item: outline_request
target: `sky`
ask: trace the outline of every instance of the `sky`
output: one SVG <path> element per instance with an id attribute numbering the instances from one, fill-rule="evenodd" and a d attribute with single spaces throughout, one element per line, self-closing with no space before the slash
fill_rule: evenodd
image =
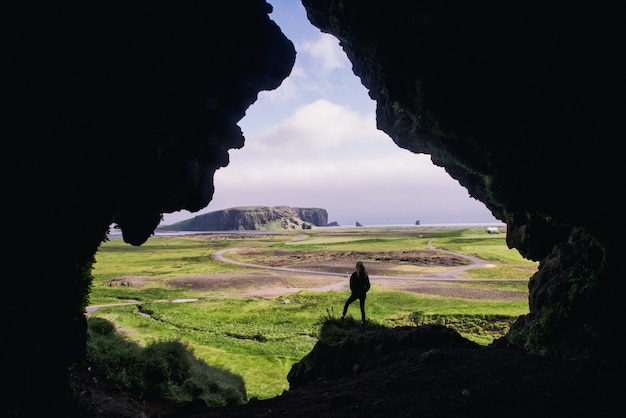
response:
<path id="1" fill-rule="evenodd" d="M 230 150 L 230 164 L 216 171 L 214 179 L 215 190 L 212 201 L 203 210 L 196 212 L 181 211 L 164 215 L 161 225 L 168 225 L 209 212 L 243 206 L 284 206 L 327 209 L 329 222 L 336 222 L 340 225 L 414 225 L 417 220 L 422 224 L 459 223 L 500 223 L 481 202 L 469 196 L 469 192 L 441 168 L 434 165 L 427 154 L 416 154 L 398 147 L 389 136 L 376 128 L 375 114 L 376 104 L 368 95 L 335 37 L 323 33 L 309 22 L 300 0 L 267 0 L 274 8 L 270 16 L 296 47 L 296 62 L 289 77 L 276 90 L 261 93 L 239 123 L 245 138 L 245 146 L 239 150 Z"/>

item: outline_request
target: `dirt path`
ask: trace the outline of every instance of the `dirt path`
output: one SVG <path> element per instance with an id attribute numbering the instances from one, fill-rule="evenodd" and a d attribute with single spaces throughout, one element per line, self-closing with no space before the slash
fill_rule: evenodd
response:
<path id="1" fill-rule="evenodd" d="M 400 254 L 387 252 L 372 254 L 326 252 L 306 253 L 276 253 L 268 252 L 257 246 L 246 246 L 226 249 L 215 252 L 212 256 L 219 261 L 255 269 L 254 272 L 233 272 L 204 275 L 181 276 L 170 280 L 170 284 L 177 287 L 186 287 L 191 290 L 215 292 L 219 294 L 203 298 L 253 298 L 273 299 L 306 290 L 314 292 L 347 291 L 350 275 L 354 269 L 355 260 L 362 258 L 383 260 L 368 265 L 372 287 L 426 294 L 477 299 L 512 300 L 527 300 L 527 292 L 492 289 L 475 286 L 466 286 L 462 284 L 497 282 L 527 282 L 527 280 L 496 280 L 463 278 L 458 275 L 467 269 L 491 267 L 488 263 L 478 258 L 434 248 L 431 241 L 427 251 L 404 252 Z M 159 277 L 133 276 L 124 276 L 110 281 L 111 285 L 140 287 L 150 281 L 163 280 Z M 245 263 L 228 258 L 225 254 L 239 252 L 256 258 L 256 263 Z M 424 264 L 424 272 L 417 274 L 402 272 L 401 267 L 408 262 L 412 266 Z M 187 302 L 199 299 L 176 299 L 162 302 Z M 87 307 L 88 313 L 101 306 Z M 136 304 L 135 300 L 120 304 Z M 395 274 L 398 270 L 403 274 Z"/>

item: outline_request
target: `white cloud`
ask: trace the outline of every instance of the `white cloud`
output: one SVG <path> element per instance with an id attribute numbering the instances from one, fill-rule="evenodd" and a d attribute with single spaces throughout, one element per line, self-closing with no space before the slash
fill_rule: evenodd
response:
<path id="1" fill-rule="evenodd" d="M 362 115 L 345 107 L 321 99 L 296 109 L 294 113 L 279 123 L 259 132 L 246 132 L 246 147 L 257 152 L 265 149 L 281 147 L 281 153 L 289 149 L 303 151 L 321 153 L 330 153 L 339 148 L 351 144 L 355 147 L 360 146 L 367 146 L 385 141 L 392 141 L 384 133 L 376 129 L 374 114 Z M 332 154 L 327 156 L 332 159 Z"/>
<path id="2" fill-rule="evenodd" d="M 310 55 L 311 62 L 314 63 L 313 67 L 316 71 L 320 70 L 326 72 L 338 69 L 350 68 L 351 66 L 344 52 L 341 48 L 337 39 L 331 35 L 320 32 L 320 37 L 313 41 L 305 41 L 296 46 L 297 50 Z"/>

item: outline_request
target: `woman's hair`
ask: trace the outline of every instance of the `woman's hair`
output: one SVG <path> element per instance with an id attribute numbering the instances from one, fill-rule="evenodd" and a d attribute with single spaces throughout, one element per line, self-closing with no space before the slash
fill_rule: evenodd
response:
<path id="1" fill-rule="evenodd" d="M 368 274 L 363 262 L 361 261 L 357 261 L 356 266 L 356 268 L 359 274 L 367 275 Z"/>

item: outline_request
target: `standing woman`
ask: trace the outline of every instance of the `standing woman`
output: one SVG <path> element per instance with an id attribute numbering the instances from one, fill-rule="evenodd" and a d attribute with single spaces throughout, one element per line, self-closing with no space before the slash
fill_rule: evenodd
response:
<path id="1" fill-rule="evenodd" d="M 356 266 L 356 270 L 351 274 L 350 281 L 350 286 L 351 294 L 346 301 L 343 309 L 343 313 L 340 319 L 343 322 L 349 306 L 353 302 L 358 299 L 359 300 L 361 315 L 361 322 L 360 329 L 362 332 L 365 328 L 365 304 L 366 294 L 370 288 L 370 282 L 368 273 L 362 261 L 357 261 Z"/>

